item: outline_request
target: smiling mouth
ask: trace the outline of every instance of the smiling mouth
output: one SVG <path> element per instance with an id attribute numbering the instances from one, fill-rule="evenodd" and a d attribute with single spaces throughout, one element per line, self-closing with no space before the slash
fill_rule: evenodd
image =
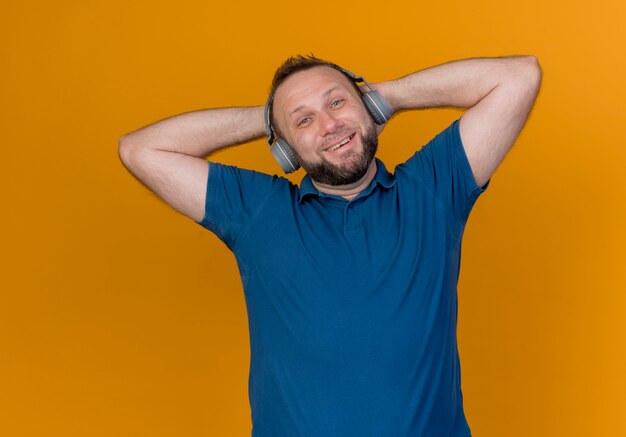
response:
<path id="1" fill-rule="evenodd" d="M 326 151 L 333 151 L 337 150 L 345 145 L 351 141 L 355 134 L 353 133 L 340 142 L 327 148 L 323 150 Z"/>

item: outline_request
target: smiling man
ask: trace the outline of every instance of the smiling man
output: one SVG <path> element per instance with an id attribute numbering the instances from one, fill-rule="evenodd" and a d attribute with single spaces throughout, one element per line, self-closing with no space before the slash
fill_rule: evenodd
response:
<path id="1" fill-rule="evenodd" d="M 167 203 L 219 237 L 234 253 L 240 270 L 249 321 L 251 354 L 249 393 L 254 437 L 422 437 L 471 435 L 464 412 L 456 334 L 458 280 L 463 229 L 474 204 L 523 128 L 540 88 L 541 70 L 534 56 L 463 59 L 424 69 L 395 80 L 371 84 L 330 62 L 302 56 L 288 59 L 276 72 L 266 107 L 218 108 L 191 112 L 165 119 L 120 138 L 119 156 L 129 171 Z M 390 173 L 376 155 L 379 133 L 390 116 L 401 111 L 439 107 L 468 108 L 460 117 Z M 280 165 L 288 172 L 302 166 L 306 173 L 298 187 L 284 178 L 202 159 L 217 149 L 258 139 L 265 134 Z"/>
<path id="2" fill-rule="evenodd" d="M 324 190 L 348 190 L 352 193 L 358 193 L 368 185 L 376 172 L 375 155 L 378 143 L 378 135 L 372 119 L 361 100 L 360 93 L 343 73 L 338 70 L 324 66 L 316 66 L 293 74 L 282 82 L 276 80 L 273 87 L 275 94 L 269 99 L 272 106 L 281 108 L 274 117 L 276 121 L 275 126 L 282 136 L 292 143 L 298 160 L 317 188 Z M 346 197 L 352 194 L 336 192 Z"/>

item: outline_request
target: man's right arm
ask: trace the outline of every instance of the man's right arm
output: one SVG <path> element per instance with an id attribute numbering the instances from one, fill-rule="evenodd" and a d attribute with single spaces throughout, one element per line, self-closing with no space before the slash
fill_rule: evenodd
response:
<path id="1" fill-rule="evenodd" d="M 208 175 L 208 164 L 204 157 L 217 150 L 229 146 L 241 144 L 264 136 L 265 129 L 262 105 L 256 107 L 242 107 L 207 109 L 181 114 L 165 119 L 123 136 L 119 140 L 119 156 L 125 167 L 143 184 L 176 210 L 197 222 L 204 218 Z"/>

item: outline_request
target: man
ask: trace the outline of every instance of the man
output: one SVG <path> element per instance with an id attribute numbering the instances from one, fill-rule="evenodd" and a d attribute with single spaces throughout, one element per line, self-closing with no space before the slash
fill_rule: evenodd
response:
<path id="1" fill-rule="evenodd" d="M 182 114 L 121 137 L 119 152 L 124 165 L 141 181 L 174 208 L 216 234 L 234 252 L 241 274 L 249 320 L 251 351 L 249 390 L 254 437 L 347 437 L 470 436 L 463 409 L 456 335 L 458 278 L 462 234 L 471 208 L 522 129 L 539 90 L 542 70 L 532 55 L 500 58 L 463 59 L 419 71 L 398 79 L 361 87 L 350 73 L 331 63 L 311 57 L 291 58 L 277 71 L 267 105 L 267 122 L 262 107 L 211 109 Z M 364 104 L 368 91 L 377 91 L 380 105 L 388 104 L 390 112 L 437 107 L 470 108 L 391 174 L 375 156 L 381 126 L 372 119 L 376 115 Z M 206 161 L 202 158 L 217 149 L 262 137 L 267 126 L 271 143 L 277 139 L 293 149 L 294 161 L 308 172 L 298 188 L 284 178 Z"/>

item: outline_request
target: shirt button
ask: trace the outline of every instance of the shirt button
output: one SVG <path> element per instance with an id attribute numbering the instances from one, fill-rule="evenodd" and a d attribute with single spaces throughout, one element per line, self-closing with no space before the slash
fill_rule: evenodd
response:
<path id="1" fill-rule="evenodd" d="M 349 204 L 348 207 L 349 209 L 353 209 L 353 204 Z"/>

